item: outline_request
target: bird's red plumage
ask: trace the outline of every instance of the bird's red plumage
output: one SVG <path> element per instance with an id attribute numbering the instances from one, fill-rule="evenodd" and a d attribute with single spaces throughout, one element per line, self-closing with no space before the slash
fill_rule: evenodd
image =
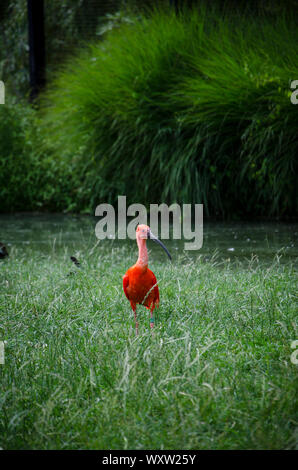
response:
<path id="1" fill-rule="evenodd" d="M 124 292 L 129 301 L 134 305 L 138 304 L 142 304 L 149 308 L 153 311 L 155 307 L 158 307 L 159 301 L 159 291 L 156 278 L 153 272 L 147 267 L 141 267 L 136 264 L 127 270 L 126 274 L 123 277 L 123 286 Z"/>

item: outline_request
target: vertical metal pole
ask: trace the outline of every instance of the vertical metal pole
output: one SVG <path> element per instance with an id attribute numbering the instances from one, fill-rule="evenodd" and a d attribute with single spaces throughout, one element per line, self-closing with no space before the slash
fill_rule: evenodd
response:
<path id="1" fill-rule="evenodd" d="M 29 56 L 30 78 L 30 85 L 31 89 L 30 96 L 30 100 L 33 101 L 37 96 L 39 92 L 45 85 L 45 45 L 44 22 L 44 0 L 27 0 L 28 16 L 29 46 Z"/>

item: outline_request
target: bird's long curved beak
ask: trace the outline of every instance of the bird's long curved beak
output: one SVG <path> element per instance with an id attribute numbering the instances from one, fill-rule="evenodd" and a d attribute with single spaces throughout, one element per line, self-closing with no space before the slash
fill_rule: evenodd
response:
<path id="1" fill-rule="evenodd" d="M 151 231 L 152 230 L 148 230 L 148 233 L 147 238 L 150 239 L 155 242 L 159 244 L 164 250 L 168 256 L 171 261 L 172 259 L 172 258 L 169 252 L 165 246 Z"/>

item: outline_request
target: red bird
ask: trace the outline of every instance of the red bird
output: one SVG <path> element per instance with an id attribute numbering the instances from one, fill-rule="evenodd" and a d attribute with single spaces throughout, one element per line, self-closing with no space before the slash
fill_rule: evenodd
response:
<path id="1" fill-rule="evenodd" d="M 125 295 L 130 302 L 130 304 L 134 313 L 136 325 L 136 333 L 138 336 L 138 325 L 136 311 L 136 305 L 139 304 L 143 305 L 151 311 L 150 327 L 153 328 L 154 324 L 153 312 L 155 307 L 158 307 L 159 303 L 159 291 L 156 278 L 153 272 L 148 267 L 148 255 L 146 243 L 146 239 L 150 239 L 161 245 L 171 260 L 171 256 L 162 242 L 154 235 L 152 233 L 149 226 L 145 225 L 138 225 L 136 232 L 136 239 L 139 251 L 139 255 L 136 264 L 129 268 L 123 278 L 123 287 Z"/>

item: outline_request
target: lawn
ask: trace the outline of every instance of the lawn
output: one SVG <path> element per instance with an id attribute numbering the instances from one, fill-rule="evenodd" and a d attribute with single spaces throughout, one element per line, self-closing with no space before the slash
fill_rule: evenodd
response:
<path id="1" fill-rule="evenodd" d="M 14 248 L 9 259 L 0 263 L 0 339 L 5 341 L 5 364 L 0 366 L 0 446 L 4 449 L 275 449 L 294 448 L 297 442 L 297 365 L 291 363 L 291 342 L 296 339 L 297 302 L 297 273 L 291 263 L 281 264 L 277 257 L 272 263 L 222 261 L 215 256 L 209 260 L 181 255 L 172 263 L 154 261 L 151 266 L 159 280 L 161 303 L 157 311 L 154 334 L 150 332 L 148 311 L 139 307 L 139 337 L 135 336 L 133 314 L 122 290 L 122 275 L 135 260 L 135 249 L 117 248 L 107 251 L 100 247 L 88 251 L 85 259 L 80 255 L 83 268 L 70 267 L 68 248 L 58 252 L 53 247 L 52 253 L 42 254 Z"/>

